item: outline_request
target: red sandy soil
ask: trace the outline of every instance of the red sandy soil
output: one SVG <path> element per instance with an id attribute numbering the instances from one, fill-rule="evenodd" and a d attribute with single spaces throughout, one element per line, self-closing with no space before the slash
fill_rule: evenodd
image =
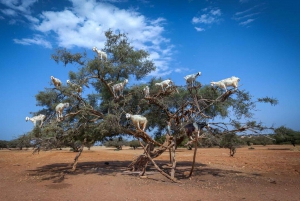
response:
<path id="1" fill-rule="evenodd" d="M 176 174 L 179 183 L 173 183 L 158 172 L 151 163 L 147 169 L 147 178 L 140 178 L 138 173 L 127 173 L 126 168 L 136 156 L 142 153 L 142 149 L 133 150 L 128 148 L 118 151 L 101 147 L 92 147 L 89 151 L 85 149 L 80 158 L 75 172 L 70 171 L 75 154 L 67 149 L 62 150 L 42 151 L 38 154 L 32 155 L 32 149 L 24 150 L 0 150 L 0 201 L 22 200 L 26 201 L 33 200 L 78 201 L 91 200 L 122 200 L 137 201 L 158 200 L 171 201 L 187 200 L 200 201 L 227 200 L 284 201 L 300 201 L 300 147 L 284 146 L 255 146 L 252 151 L 248 147 L 238 148 L 234 157 L 229 157 L 229 149 L 209 148 L 199 148 L 197 154 L 197 161 L 192 178 L 187 178 L 192 162 L 193 152 L 186 149 L 177 149 L 176 154 L 177 165 Z M 158 165 L 168 172 L 169 153 L 168 152 L 155 159 Z"/>

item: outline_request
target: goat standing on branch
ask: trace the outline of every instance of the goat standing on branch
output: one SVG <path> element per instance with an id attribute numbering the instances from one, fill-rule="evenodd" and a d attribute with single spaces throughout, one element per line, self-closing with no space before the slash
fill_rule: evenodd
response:
<path id="1" fill-rule="evenodd" d="M 29 120 L 32 122 L 33 122 L 34 126 L 36 126 L 36 122 L 39 121 L 41 121 L 40 126 L 41 127 L 46 116 L 42 114 L 40 114 L 40 115 L 32 117 L 32 118 L 27 117 L 25 118 L 26 122 Z"/>
<path id="2" fill-rule="evenodd" d="M 155 86 L 160 86 L 162 89 L 164 91 L 170 87 L 174 86 L 174 84 L 172 80 L 168 79 L 166 80 L 165 80 L 159 83 L 155 83 Z"/>
<path id="3" fill-rule="evenodd" d="M 201 75 L 201 72 L 199 72 L 197 73 L 185 76 L 184 78 L 186 81 L 187 86 L 193 87 L 194 85 L 195 87 L 195 81 L 197 77 Z"/>
<path id="4" fill-rule="evenodd" d="M 63 112 L 64 108 L 68 108 L 69 107 L 69 103 L 59 103 L 56 107 L 56 109 L 55 107 L 57 117 L 57 121 L 61 121 L 59 120 L 63 119 Z"/>
<path id="5" fill-rule="evenodd" d="M 146 98 L 150 97 L 149 87 L 147 86 L 143 89 L 144 93 L 144 97 Z"/>
<path id="6" fill-rule="evenodd" d="M 116 97 L 123 96 L 123 91 L 125 86 L 128 82 L 128 79 L 125 79 L 123 82 L 116 84 L 112 86 L 112 90 L 114 94 L 115 98 Z M 119 96 L 118 96 L 117 92 L 119 92 Z"/>
<path id="7" fill-rule="evenodd" d="M 193 141 L 195 139 L 191 136 L 193 136 L 193 134 L 197 133 L 198 137 L 200 137 L 200 131 L 205 127 L 209 127 L 209 124 L 205 122 L 197 123 L 199 122 L 195 122 L 193 123 L 187 124 L 184 128 L 185 133 L 189 138 L 189 139 Z"/>
<path id="8" fill-rule="evenodd" d="M 211 84 L 210 82 L 211 86 L 217 85 L 215 86 L 225 89 L 225 92 L 227 92 L 227 88 L 225 87 L 231 86 L 235 88 L 235 90 L 237 90 L 238 84 L 238 83 L 240 80 L 240 78 L 233 76 L 232 77 L 225 79 L 222 80 L 217 82 L 213 82 L 212 80 Z"/>
<path id="9" fill-rule="evenodd" d="M 100 57 L 101 61 L 102 59 L 107 60 L 107 54 L 106 53 L 102 51 L 97 49 L 97 47 L 93 47 L 92 50 L 97 53 L 98 57 Z"/>
<path id="10" fill-rule="evenodd" d="M 55 87 L 57 87 L 57 88 L 62 86 L 62 82 L 57 78 L 56 78 L 53 76 L 50 77 Z"/>
<path id="11" fill-rule="evenodd" d="M 137 129 L 141 131 L 145 131 L 145 130 L 147 123 L 147 118 L 141 115 L 132 115 L 128 113 L 126 113 L 126 118 L 129 119 L 129 117 Z M 141 128 L 142 126 L 142 130 Z"/>
<path id="12" fill-rule="evenodd" d="M 67 80 L 67 83 L 70 87 L 71 85 L 71 89 L 72 87 L 81 97 L 82 91 L 82 87 L 81 86 L 71 82 L 70 80 Z"/>

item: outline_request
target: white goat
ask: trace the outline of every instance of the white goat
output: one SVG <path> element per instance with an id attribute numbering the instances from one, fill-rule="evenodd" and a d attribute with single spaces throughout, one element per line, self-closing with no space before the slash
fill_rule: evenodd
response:
<path id="1" fill-rule="evenodd" d="M 119 92 L 119 96 L 123 96 L 123 91 L 125 86 L 128 82 L 128 79 L 125 79 L 123 82 L 116 84 L 112 86 L 112 90 L 114 94 L 115 97 L 118 97 L 117 92 Z"/>
<path id="2" fill-rule="evenodd" d="M 52 76 L 50 77 L 55 87 L 61 87 L 62 83 L 59 79 L 54 77 L 55 76 Z"/>
<path id="3" fill-rule="evenodd" d="M 162 90 L 165 91 L 165 89 L 166 89 L 172 86 L 173 85 L 174 87 L 174 82 L 173 84 L 172 80 L 168 79 L 166 80 L 165 80 L 159 83 L 155 83 L 155 86 L 161 86 Z"/>
<path id="4" fill-rule="evenodd" d="M 27 117 L 25 118 L 26 122 L 29 120 L 32 122 L 33 122 L 34 126 L 36 126 L 36 122 L 39 121 L 41 121 L 40 126 L 41 127 L 46 116 L 42 114 L 40 114 L 40 115 L 32 117 L 32 118 Z"/>
<path id="5" fill-rule="evenodd" d="M 69 103 L 59 103 L 56 107 L 56 109 L 55 107 L 57 117 L 57 121 L 61 121 L 59 120 L 63 118 L 63 112 L 64 108 L 68 108 L 69 107 Z"/>
<path id="6" fill-rule="evenodd" d="M 70 80 L 67 80 L 67 84 L 71 86 L 71 88 L 73 88 L 81 97 L 82 91 L 82 87 L 81 86 L 71 82 Z"/>
<path id="7" fill-rule="evenodd" d="M 195 81 L 197 77 L 201 75 L 201 72 L 199 72 L 197 73 L 188 75 L 183 78 L 186 80 L 186 84 L 189 86 L 193 87 L 195 85 Z"/>
<path id="8" fill-rule="evenodd" d="M 149 87 L 147 86 L 143 89 L 145 97 L 145 98 L 150 97 Z"/>
<path id="9" fill-rule="evenodd" d="M 102 51 L 97 49 L 97 47 L 93 47 L 92 50 L 97 53 L 98 57 L 100 57 L 101 61 L 103 59 L 107 60 L 107 54 L 106 53 Z"/>
<path id="10" fill-rule="evenodd" d="M 126 118 L 128 119 L 130 118 L 133 123 L 138 130 L 140 130 L 144 131 L 146 127 L 147 123 L 147 118 L 141 115 L 132 115 L 128 113 L 126 113 Z M 142 126 L 142 130 L 141 128 Z"/>
<path id="11" fill-rule="evenodd" d="M 213 86 L 215 85 L 226 90 L 224 91 L 227 92 L 227 88 L 228 86 L 232 86 L 236 89 L 234 90 L 237 90 L 238 84 L 238 83 L 240 80 L 240 78 L 233 76 L 232 77 L 225 79 L 222 80 L 217 82 L 213 82 L 213 81 L 210 83 L 212 87 Z"/>

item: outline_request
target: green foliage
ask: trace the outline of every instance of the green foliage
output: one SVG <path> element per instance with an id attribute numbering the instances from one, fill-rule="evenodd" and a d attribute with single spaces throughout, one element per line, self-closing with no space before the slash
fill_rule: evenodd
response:
<path id="1" fill-rule="evenodd" d="M 15 139 L 8 142 L 8 148 L 17 148 L 21 150 L 24 148 L 30 148 L 28 147 L 32 146 L 30 142 L 31 140 L 31 136 L 28 134 L 24 134 L 22 135 L 21 135 Z"/>
<path id="2" fill-rule="evenodd" d="M 266 103 L 270 103 L 272 105 L 277 105 L 278 104 L 278 100 L 274 98 L 266 97 L 262 98 L 258 98 L 258 101 L 261 102 Z"/>
<path id="3" fill-rule="evenodd" d="M 228 124 L 235 129 L 232 133 L 243 131 L 249 128 L 262 129 L 262 125 L 249 121 L 245 124 L 241 123 L 239 119 L 251 118 L 256 102 L 249 93 L 243 90 L 231 91 L 225 94 L 219 89 L 196 82 L 197 86 L 190 88 L 183 86 L 173 86 L 164 92 L 154 84 L 163 80 L 159 78 L 152 78 L 147 84 L 134 84 L 133 80 L 140 80 L 156 69 L 153 62 L 149 58 L 149 53 L 143 50 L 138 50 L 131 46 L 126 33 L 116 33 L 110 30 L 104 32 L 107 40 L 102 50 L 108 54 L 108 60 L 102 60 L 95 54 L 94 58 L 90 59 L 86 57 L 86 53 L 72 53 L 66 49 L 56 49 L 51 58 L 58 63 L 62 62 L 64 66 L 76 64 L 77 70 L 69 72 L 69 80 L 84 89 L 91 88 L 92 93 L 82 96 L 75 91 L 73 86 L 65 84 L 60 87 L 45 88 L 36 95 L 37 105 L 43 108 L 35 114 L 45 114 L 47 118 L 42 128 L 35 127 L 29 135 L 34 139 L 44 139 L 44 145 L 48 147 L 70 146 L 76 151 L 77 143 L 84 143 L 88 147 L 96 141 L 105 141 L 121 135 L 127 135 L 136 136 L 136 129 L 131 122 L 125 118 L 125 113 L 140 114 L 147 117 L 148 121 L 146 132 L 153 131 L 157 141 L 163 144 L 167 122 L 172 122 L 171 130 L 173 135 L 178 136 L 184 135 L 183 126 L 191 122 L 200 122 L 219 117 L 226 118 L 232 114 L 232 121 Z M 115 97 L 111 86 L 124 81 L 129 78 L 130 83 L 125 86 L 123 96 Z M 56 119 L 55 108 L 58 103 L 70 103 L 70 107 L 65 109 L 63 113 L 64 119 Z M 149 86 L 151 98 L 144 98 L 143 91 L 145 85 Z M 219 142 L 211 136 L 206 142 L 207 146 L 212 146 Z M 270 98 L 258 99 L 258 102 L 268 102 L 272 104 L 278 103 Z M 216 124 L 220 130 L 228 132 L 228 126 Z M 106 143 L 117 143 L 115 146 L 122 142 L 113 140 Z M 146 137 L 140 136 L 142 140 L 147 141 Z M 224 147 L 229 139 L 225 138 Z"/>
<path id="4" fill-rule="evenodd" d="M 65 49 L 67 48 L 62 48 L 64 49 L 57 49 L 55 50 L 55 54 L 51 55 L 51 57 L 56 63 L 63 62 L 64 66 L 66 66 L 68 64 L 77 63 L 81 65 L 85 64 L 83 63 L 85 62 L 81 60 L 86 57 L 86 53 L 80 54 L 81 53 L 72 54 Z"/>
<path id="5" fill-rule="evenodd" d="M 229 134 L 224 134 L 220 143 L 220 146 L 224 148 L 229 148 L 233 146 L 237 146 L 241 144 L 241 142 L 237 135 L 234 133 L 227 133 Z"/>
<path id="6" fill-rule="evenodd" d="M 8 148 L 8 145 L 9 141 L 1 140 L 0 141 L 0 149 Z"/>
<path id="7" fill-rule="evenodd" d="M 112 138 L 105 142 L 104 145 L 107 147 L 114 147 L 120 150 L 122 150 L 122 147 L 128 144 L 128 142 L 119 137 L 120 138 Z"/>
<path id="8" fill-rule="evenodd" d="M 133 140 L 129 142 L 128 145 L 134 149 L 137 149 L 135 148 L 141 147 L 141 146 L 138 140 Z"/>
<path id="9" fill-rule="evenodd" d="M 276 129 L 275 130 L 275 135 L 276 143 L 279 144 L 284 144 L 291 143 L 294 147 L 296 144 L 300 144 L 300 133 L 299 131 L 295 131 L 289 128 L 282 126 Z"/>
<path id="10" fill-rule="evenodd" d="M 275 143 L 275 142 L 272 138 L 267 135 L 259 135 L 261 136 L 250 137 L 252 138 L 248 137 L 242 138 L 241 141 L 243 144 L 247 144 L 249 147 L 251 143 L 254 145 L 270 145 Z"/>
<path id="11" fill-rule="evenodd" d="M 162 136 L 156 135 L 154 139 L 155 141 L 161 143 L 159 144 L 163 144 L 165 142 L 166 136 L 167 135 L 160 135 Z"/>
<path id="12" fill-rule="evenodd" d="M 210 147 L 219 146 L 220 144 L 220 140 L 221 142 L 220 136 L 214 135 L 208 132 L 206 132 L 205 135 L 206 139 L 203 139 L 201 143 L 202 145 L 202 146 L 206 147 Z"/>

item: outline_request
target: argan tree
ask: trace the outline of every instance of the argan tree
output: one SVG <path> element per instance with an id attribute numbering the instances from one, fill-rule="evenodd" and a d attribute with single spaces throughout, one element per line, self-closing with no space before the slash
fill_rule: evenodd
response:
<path id="1" fill-rule="evenodd" d="M 118 136 L 130 135 L 136 138 L 144 149 L 144 154 L 140 155 L 128 166 L 128 170 L 141 170 L 141 175 L 143 175 L 149 162 L 153 163 L 159 172 L 171 180 L 176 181 L 175 177 L 176 161 L 175 153 L 176 145 L 180 144 L 185 138 L 185 125 L 201 122 L 208 122 L 211 126 L 205 129 L 213 135 L 217 129 L 217 134 L 242 132 L 249 129 L 256 130 L 261 130 L 265 128 L 259 123 L 248 121 L 241 124 L 240 119 L 251 119 L 252 112 L 257 102 L 268 102 L 276 105 L 276 100 L 266 97 L 254 101 L 248 91 L 230 89 L 225 93 L 220 89 L 198 83 L 193 87 L 179 86 L 174 85 L 164 90 L 154 85 L 163 79 L 152 78 L 147 84 L 138 84 L 138 81 L 144 78 L 155 69 L 153 62 L 149 60 L 147 51 L 136 49 L 130 45 L 126 33 L 115 33 L 109 29 L 105 34 L 107 40 L 102 50 L 107 53 L 108 58 L 106 60 L 99 58 L 96 53 L 93 58 L 87 58 L 86 52 L 80 53 L 72 53 L 65 49 L 57 49 L 52 56 L 52 60 L 65 66 L 75 65 L 78 70 L 69 72 L 70 84 L 63 83 L 60 87 L 50 87 L 36 94 L 37 105 L 43 107 L 37 114 L 44 113 L 47 117 L 43 126 L 40 130 L 34 130 L 34 136 L 39 139 L 47 139 L 48 143 L 53 143 L 57 146 L 66 145 L 70 146 L 77 141 L 81 141 L 81 146 L 77 147 L 79 151 L 74 160 L 73 170 L 75 170 L 78 159 L 86 143 L 101 141 Z M 154 159 L 166 151 L 170 151 L 172 166 L 171 171 L 167 173 L 156 165 Z M 137 129 L 132 122 L 125 118 L 126 113 L 142 115 L 147 118 L 148 123 L 145 131 Z M 63 118 L 56 118 L 55 107 L 60 103 L 69 103 L 70 107 L 64 109 Z M 123 94 L 116 94 L 113 90 L 113 85 L 124 82 L 125 78 L 130 82 L 124 86 Z M 161 143 L 156 141 L 148 132 L 153 131 L 155 136 L 166 134 L 165 141 Z M 230 123 L 212 122 L 217 117 L 226 118 L 232 114 Z M 197 150 L 198 134 L 193 134 L 191 143 L 195 143 L 195 150 L 193 160 L 193 167 Z M 94 93 L 81 95 L 78 91 L 78 87 L 83 87 L 83 91 L 93 89 Z M 147 85 L 151 91 L 149 96 L 143 95 L 143 89 Z M 192 167 L 190 175 L 194 172 Z"/>
<path id="2" fill-rule="evenodd" d="M 281 127 L 275 129 L 275 136 L 276 143 L 280 144 L 283 143 L 291 143 L 295 148 L 296 144 L 300 144 L 300 132 L 286 127 L 285 126 L 281 126 Z"/>

